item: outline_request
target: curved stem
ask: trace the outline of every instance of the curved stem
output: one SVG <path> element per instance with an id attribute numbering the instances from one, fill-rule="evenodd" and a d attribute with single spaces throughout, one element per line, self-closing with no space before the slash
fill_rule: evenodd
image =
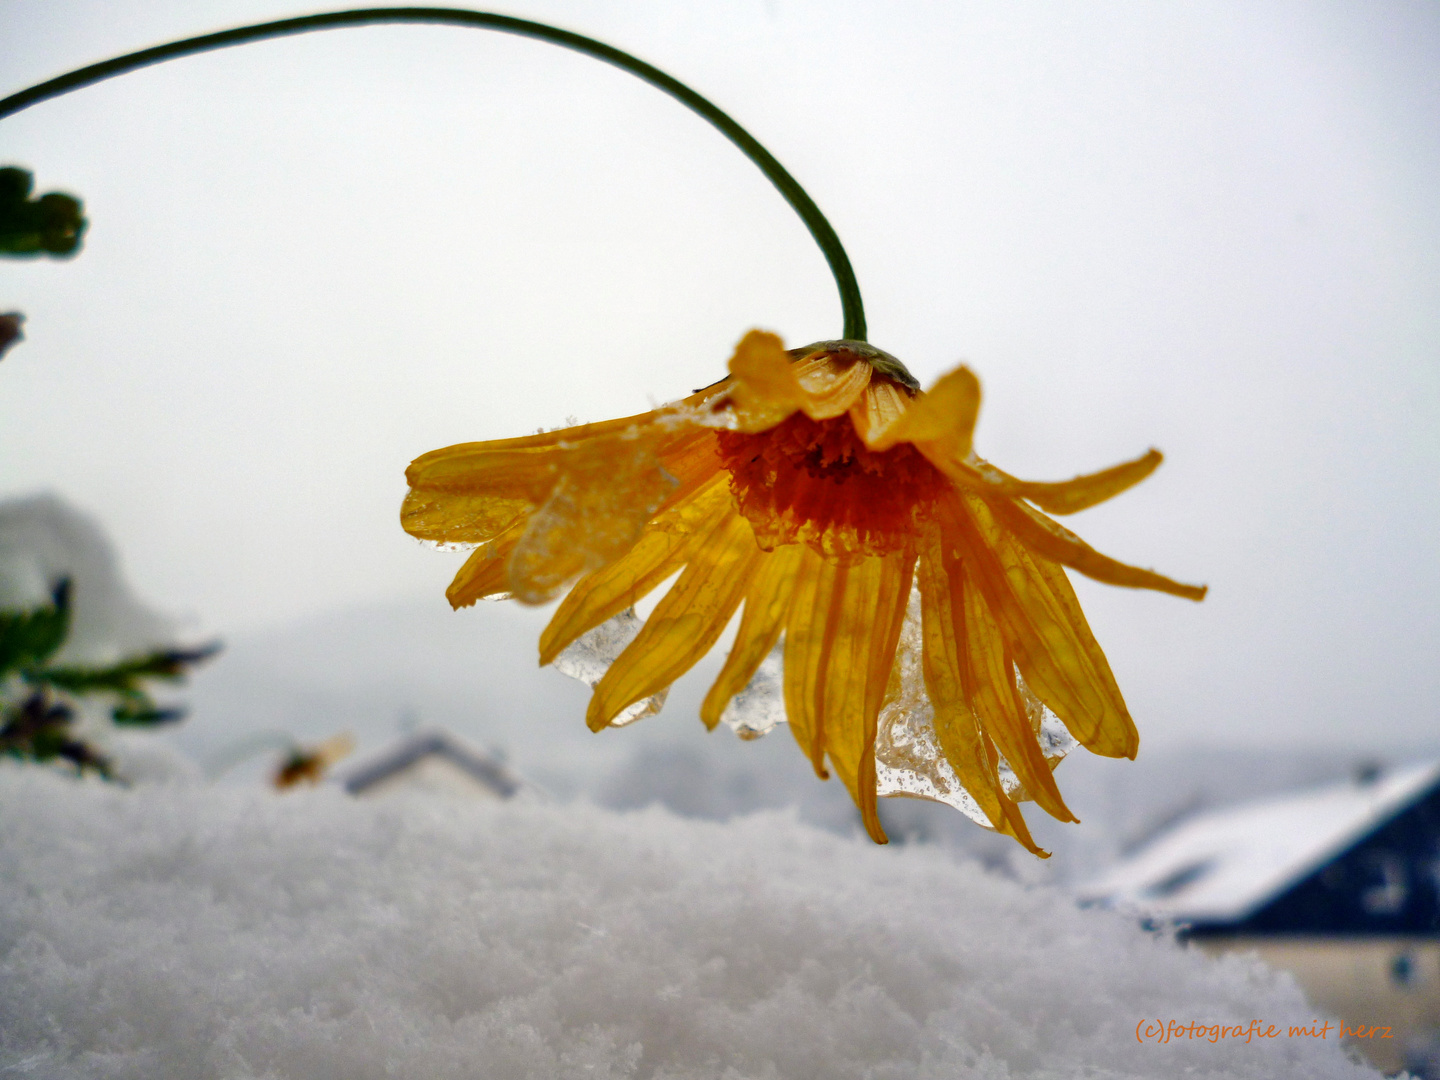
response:
<path id="1" fill-rule="evenodd" d="M 851 265 L 836 232 L 804 189 L 758 141 L 715 105 L 679 81 L 639 59 L 596 40 L 541 23 L 490 13 L 447 8 L 399 7 L 328 12 L 228 30 L 156 46 L 81 68 L 0 99 L 0 119 L 35 104 L 137 69 L 187 55 L 277 37 L 350 26 L 387 23 L 430 23 L 489 29 L 543 40 L 593 57 L 623 69 L 673 97 L 711 123 L 757 165 L 799 215 L 824 254 L 839 289 L 844 315 L 844 338 L 861 342 L 867 338 L 861 294 Z"/>

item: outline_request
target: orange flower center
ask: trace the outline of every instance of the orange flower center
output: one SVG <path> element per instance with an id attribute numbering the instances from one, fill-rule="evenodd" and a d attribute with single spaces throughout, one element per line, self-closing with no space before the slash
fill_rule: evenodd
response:
<path id="1" fill-rule="evenodd" d="M 866 448 L 847 415 L 817 422 L 798 412 L 764 433 L 717 432 L 721 461 L 731 475 L 731 486 L 740 510 L 752 526 L 762 548 L 768 551 L 781 544 L 805 542 L 826 556 L 882 555 L 903 547 L 914 538 L 918 518 L 926 516 L 948 485 L 943 475 L 910 444 L 903 443 L 880 453 Z"/>

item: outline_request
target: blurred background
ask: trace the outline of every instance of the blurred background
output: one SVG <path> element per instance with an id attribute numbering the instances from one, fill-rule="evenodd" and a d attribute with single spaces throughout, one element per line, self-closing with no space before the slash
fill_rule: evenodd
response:
<path id="1" fill-rule="evenodd" d="M 741 334 L 758 325 L 796 345 L 840 333 L 840 309 L 826 265 L 799 221 L 751 164 L 702 120 L 627 74 L 541 43 L 464 29 L 390 27 L 322 33 L 178 61 L 97 86 L 0 121 L 0 162 L 34 170 L 37 188 L 82 196 L 92 225 L 76 260 L 0 263 L 0 309 L 26 313 L 26 338 L 0 364 L 0 494 L 57 493 L 119 551 L 132 595 L 188 639 L 223 638 L 229 647 L 186 690 L 193 717 L 171 740 L 199 762 L 216 762 L 258 731 L 314 739 L 344 728 L 374 747 L 417 725 L 438 724 L 505 752 L 516 769 L 556 792 L 711 816 L 796 801 L 815 819 L 851 827 L 844 791 L 816 784 L 785 733 L 748 745 L 694 720 L 708 665 L 679 688 L 662 716 L 595 738 L 583 729 L 584 688 L 533 664 L 543 612 L 493 604 L 451 614 L 442 591 L 464 555 L 426 550 L 397 526 L 405 464 L 433 447 L 639 411 L 715 380 Z M 928 382 L 963 359 L 984 381 L 978 452 L 1015 474 L 1057 480 L 1161 447 L 1168 461 L 1144 486 L 1070 523 L 1103 552 L 1212 588 L 1203 605 L 1075 582 L 1143 734 L 1138 762 L 1067 761 L 1059 776 L 1085 826 L 1037 829 L 1042 843 L 1071 852 L 1045 872 L 1077 876 L 1178 811 L 1347 773 L 1357 762 L 1435 755 L 1440 613 L 1440 10 L 1430 3 L 791 3 L 554 2 L 504 9 L 602 38 L 685 80 L 747 126 L 804 184 L 843 237 L 865 293 L 872 338 Z M 156 42 L 304 11 L 280 0 L 11 0 L 0 8 L 0 94 Z M 896 835 L 986 837 L 952 812 L 889 803 Z M 9 587 L 43 594 L 43 578 L 19 574 Z"/>

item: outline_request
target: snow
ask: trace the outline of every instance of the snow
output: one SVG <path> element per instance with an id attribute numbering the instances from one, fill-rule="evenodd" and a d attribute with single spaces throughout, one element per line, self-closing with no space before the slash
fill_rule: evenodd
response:
<path id="1" fill-rule="evenodd" d="M 4 764 L 0 785 L 0 1075 L 151 1080 L 366 1080 L 373 1077 L 606 1078 L 932 1078 L 1373 1076 L 1328 1041 L 1304 1037 L 1250 1041 L 1136 1043 L 1141 1018 L 1306 1025 L 1315 1017 L 1291 982 L 1243 958 L 1207 959 L 1108 912 L 1079 910 L 1059 891 L 1023 887 L 923 845 L 884 849 L 807 826 L 791 812 L 762 812 L 721 823 L 681 819 L 657 808 L 629 813 L 519 798 L 502 804 L 415 796 L 355 801 L 334 787 L 289 794 L 177 778 L 127 789 Z"/>
<path id="2" fill-rule="evenodd" d="M 58 579 L 69 576 L 73 584 L 73 619 L 69 638 L 57 658 L 64 663 L 111 663 L 126 655 L 175 644 L 175 623 L 138 600 L 124 581 L 114 549 L 99 522 L 51 492 L 0 501 L 0 609 L 30 608 L 47 602 Z"/>
<path id="3" fill-rule="evenodd" d="M 1250 803 L 1197 817 L 1177 827 L 1081 890 L 1085 897 L 1184 921 L 1228 922 L 1244 918 L 1259 905 L 1337 856 L 1440 781 L 1440 765 L 1429 763 L 1401 769 L 1366 783 L 1341 783 L 1290 796 Z"/>

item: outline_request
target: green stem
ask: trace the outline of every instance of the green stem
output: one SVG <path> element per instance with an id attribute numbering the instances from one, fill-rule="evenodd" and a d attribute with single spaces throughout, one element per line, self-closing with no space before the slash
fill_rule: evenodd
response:
<path id="1" fill-rule="evenodd" d="M 623 69 L 672 96 L 715 126 L 755 163 L 799 215 L 824 254 L 839 290 L 844 316 L 844 338 L 861 342 L 867 338 L 861 294 L 851 265 L 836 232 L 804 189 L 758 141 L 718 107 L 679 81 L 639 59 L 596 40 L 540 23 L 496 14 L 455 9 L 402 7 L 363 9 L 315 14 L 213 33 L 153 47 L 85 67 L 0 99 L 0 119 L 34 104 L 136 69 L 188 55 L 274 37 L 352 26 L 387 23 L 430 23 L 489 29 L 543 40 L 593 57 Z"/>

